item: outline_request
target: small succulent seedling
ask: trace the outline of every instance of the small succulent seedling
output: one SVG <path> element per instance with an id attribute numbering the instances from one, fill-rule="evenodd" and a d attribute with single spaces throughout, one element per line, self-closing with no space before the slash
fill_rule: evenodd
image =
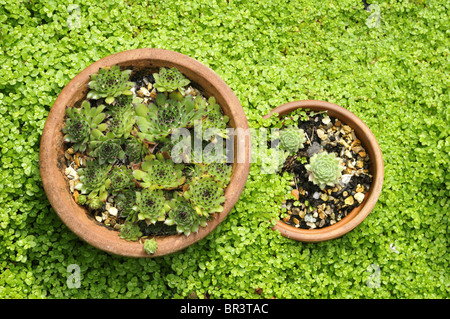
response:
<path id="1" fill-rule="evenodd" d="M 192 233 L 197 232 L 200 226 L 205 227 L 206 225 L 206 218 L 200 216 L 192 206 L 182 198 L 175 200 L 174 206 L 176 206 L 168 212 L 168 216 L 165 221 L 165 224 L 170 225 L 176 225 L 177 233 L 182 233 L 188 236 Z"/>
<path id="2" fill-rule="evenodd" d="M 170 207 L 166 202 L 166 198 L 161 190 L 153 190 L 145 189 L 140 192 L 136 192 L 136 204 L 133 209 L 138 212 L 138 220 L 145 220 L 147 224 L 153 224 L 159 221 L 165 221 L 165 214 L 169 211 Z"/>
<path id="3" fill-rule="evenodd" d="M 175 107 L 176 104 L 172 104 L 166 103 L 167 100 L 164 94 L 161 93 L 156 96 L 156 104 L 152 103 L 146 105 L 141 103 L 136 106 L 136 123 L 139 129 L 137 136 L 143 141 L 156 142 L 165 141 L 166 137 L 172 132 L 172 129 L 178 126 L 178 121 L 179 113 Z"/>
<path id="4" fill-rule="evenodd" d="M 173 189 L 178 187 L 184 183 L 186 179 L 183 175 L 184 164 L 176 164 L 170 159 L 164 159 L 159 152 L 156 156 L 147 156 L 141 165 L 141 169 L 134 170 L 133 173 L 134 177 L 139 181 L 142 187 L 153 189 Z"/>
<path id="5" fill-rule="evenodd" d="M 210 111 L 205 108 L 198 107 L 195 103 L 195 99 L 192 96 L 188 95 L 178 102 L 178 110 L 181 111 L 180 120 L 180 127 L 192 127 L 197 120 L 202 120 L 208 115 Z"/>
<path id="6" fill-rule="evenodd" d="M 77 112 L 73 112 L 73 109 L 67 109 L 66 114 L 68 115 L 68 119 L 66 120 L 66 124 L 63 128 L 64 137 L 65 141 L 73 143 L 73 149 L 76 151 L 83 151 L 88 143 L 91 131 L 89 123 L 84 119 L 79 116 Z"/>
<path id="7" fill-rule="evenodd" d="M 223 185 L 219 182 L 210 177 L 201 177 L 201 178 L 193 180 L 189 186 L 189 190 L 184 192 L 183 195 L 185 198 L 189 200 L 193 207 L 199 215 L 207 217 L 211 214 L 224 211 L 222 206 L 225 201 Z"/>
<path id="8" fill-rule="evenodd" d="M 303 148 L 306 141 L 306 139 L 304 131 L 294 126 L 290 126 L 279 131 L 279 135 L 280 149 L 284 150 L 292 154 L 297 152 L 299 149 Z"/>
<path id="9" fill-rule="evenodd" d="M 192 159 L 192 152 L 194 148 L 195 142 L 193 139 L 193 132 L 181 129 L 179 130 L 174 130 L 174 134 L 164 143 L 160 150 L 160 152 L 169 154 L 171 158 L 174 163 L 191 163 Z"/>
<path id="10" fill-rule="evenodd" d="M 72 147 L 74 151 L 84 152 L 88 146 L 88 142 L 95 136 L 101 135 L 107 128 L 107 123 L 102 123 L 106 115 L 103 111 L 105 106 L 101 105 L 97 107 L 92 107 L 88 101 L 83 101 L 80 108 L 67 108 L 66 113 L 67 117 L 66 124 L 63 128 L 64 138 L 66 142 L 74 143 Z"/>
<path id="11" fill-rule="evenodd" d="M 184 87 L 188 85 L 191 82 L 186 78 L 185 78 L 181 72 L 175 68 L 168 69 L 164 67 L 160 69 L 159 73 L 154 73 L 153 76 L 155 80 L 154 87 L 160 92 L 171 92 L 177 90 L 184 94 Z"/>
<path id="12" fill-rule="evenodd" d="M 158 247 L 158 243 L 156 242 L 155 238 L 151 238 L 153 239 L 149 239 L 145 240 L 143 247 L 144 251 L 148 254 L 151 255 L 156 253 Z"/>
<path id="13" fill-rule="evenodd" d="M 93 210 L 97 210 L 101 208 L 105 202 L 100 199 L 100 198 L 96 196 L 97 197 L 89 198 L 87 199 L 86 203 L 92 211 Z"/>
<path id="14" fill-rule="evenodd" d="M 341 164 L 341 159 L 337 157 L 334 153 L 329 153 L 325 151 L 316 154 L 310 158 L 309 164 L 306 164 L 305 167 L 309 175 L 309 180 L 323 189 L 327 186 L 333 186 L 337 183 L 340 176 L 344 168 Z"/>
<path id="15" fill-rule="evenodd" d="M 77 203 L 80 205 L 85 205 L 87 201 L 87 197 L 85 195 L 81 194 L 79 194 L 77 198 Z"/>
<path id="16" fill-rule="evenodd" d="M 96 99 L 105 98 L 105 103 L 112 104 L 119 95 L 132 95 L 132 91 L 130 89 L 136 84 L 129 81 L 130 75 L 132 71 L 128 70 L 121 71 L 119 66 L 115 65 L 110 67 L 106 67 L 99 69 L 98 73 L 92 74 L 90 81 L 88 85 L 91 90 L 88 92 L 87 97 L 89 99 Z"/>

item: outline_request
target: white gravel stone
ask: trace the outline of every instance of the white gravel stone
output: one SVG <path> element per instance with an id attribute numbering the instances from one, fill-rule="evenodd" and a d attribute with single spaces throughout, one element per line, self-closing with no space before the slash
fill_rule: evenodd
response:
<path id="1" fill-rule="evenodd" d="M 65 173 L 68 178 L 68 179 L 72 180 L 74 179 L 78 179 L 78 175 L 74 168 L 73 168 L 70 166 L 65 169 Z"/>
<path id="2" fill-rule="evenodd" d="M 343 187 L 344 186 L 350 182 L 352 175 L 353 174 L 343 174 L 340 179 L 340 183 Z"/>
<path id="3" fill-rule="evenodd" d="M 313 214 L 306 214 L 304 218 L 305 222 L 309 223 L 313 223 L 317 220 L 311 215 Z"/>
<path id="4" fill-rule="evenodd" d="M 324 123 L 326 125 L 330 123 L 331 121 L 330 117 L 328 116 L 327 116 L 322 119 L 322 123 Z"/>
<path id="5" fill-rule="evenodd" d="M 311 222 L 306 223 L 307 226 L 311 229 L 317 228 L 316 227 L 315 223 Z"/>
<path id="6" fill-rule="evenodd" d="M 362 193 L 357 193 L 352 197 L 355 197 L 353 198 L 359 202 L 357 203 L 362 203 L 362 202 L 364 199 L 365 195 Z"/>
<path id="7" fill-rule="evenodd" d="M 118 210 L 116 207 L 110 207 L 108 210 L 109 214 L 113 216 L 117 216 Z"/>

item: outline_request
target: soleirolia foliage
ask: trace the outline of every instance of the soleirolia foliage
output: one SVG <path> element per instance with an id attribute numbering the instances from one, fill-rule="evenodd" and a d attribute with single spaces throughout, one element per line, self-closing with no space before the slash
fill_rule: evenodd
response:
<path id="1" fill-rule="evenodd" d="M 361 0 L 343 0 L 199 1 L 195 0 L 131 1 L 106 0 L 101 2 L 82 0 L 73 5 L 61 0 L 23 1 L 0 0 L 0 298 L 185 298 L 189 296 L 225 298 L 448 298 L 450 294 L 448 220 L 450 188 L 449 165 L 450 140 L 449 131 L 450 114 L 448 89 L 449 29 L 448 2 L 435 0 L 378 1 L 381 18 L 379 26 L 365 23 L 373 13 L 365 10 Z M 382 194 L 375 208 L 362 224 L 342 238 L 323 243 L 309 244 L 292 241 L 271 230 L 278 208 L 288 189 L 286 178 L 261 173 L 259 163 L 253 163 L 246 187 L 234 209 L 214 232 L 189 248 L 169 256 L 136 260 L 109 255 L 83 242 L 63 225 L 47 201 L 41 184 L 38 159 L 40 138 L 48 112 L 57 96 L 70 79 L 94 61 L 120 51 L 143 47 L 165 48 L 191 56 L 216 71 L 237 95 L 253 128 L 269 125 L 259 118 L 280 104 L 299 99 L 320 99 L 343 105 L 364 120 L 378 139 L 385 159 L 385 180 Z M 79 288 L 67 284 L 75 275 L 73 264 L 79 267 Z"/>

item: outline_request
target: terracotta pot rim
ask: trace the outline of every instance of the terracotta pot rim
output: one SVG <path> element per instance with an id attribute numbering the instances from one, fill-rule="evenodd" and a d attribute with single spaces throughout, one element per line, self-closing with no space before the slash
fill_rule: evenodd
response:
<path id="1" fill-rule="evenodd" d="M 280 231 L 282 236 L 295 240 L 305 242 L 319 242 L 339 238 L 355 228 L 367 217 L 374 207 L 380 195 L 384 178 L 384 164 L 381 150 L 375 137 L 367 125 L 358 117 L 348 110 L 338 105 L 329 102 L 317 100 L 299 100 L 284 104 L 275 108 L 262 118 L 269 118 L 275 113 L 280 115 L 285 115 L 299 108 L 321 111 L 327 110 L 331 116 L 337 118 L 357 131 L 357 136 L 361 141 L 366 150 L 369 154 L 371 162 L 371 166 L 370 170 L 373 176 L 371 188 L 365 197 L 363 203 L 349 213 L 345 218 L 333 225 L 319 229 L 302 229 L 296 228 L 287 224 L 282 221 L 277 222 L 273 229 Z"/>
<path id="2" fill-rule="evenodd" d="M 129 257 L 155 257 L 169 254 L 182 250 L 204 238 L 216 228 L 226 217 L 237 201 L 245 185 L 248 176 L 250 165 L 250 140 L 244 141 L 245 162 L 233 163 L 233 171 L 231 180 L 225 192 L 224 212 L 215 215 L 205 228 L 200 228 L 198 232 L 187 237 L 183 234 L 167 236 L 157 236 L 158 250 L 154 255 L 149 255 L 144 252 L 142 243 L 124 240 L 119 237 L 119 232 L 112 230 L 97 222 L 82 208 L 74 202 L 70 193 L 67 180 L 63 173 L 65 162 L 61 161 L 59 153 L 63 146 L 61 129 L 66 106 L 73 106 L 77 99 L 86 94 L 90 75 L 97 72 L 101 67 L 116 65 L 135 67 L 143 69 L 163 67 L 176 67 L 192 81 L 202 87 L 208 95 L 213 95 L 229 117 L 233 127 L 238 128 L 248 129 L 248 123 L 243 109 L 238 99 L 226 83 L 210 68 L 196 60 L 183 54 L 169 50 L 149 48 L 144 48 L 120 52 L 103 58 L 91 64 L 74 77 L 63 89 L 55 101 L 48 115 L 41 138 L 39 160 L 41 178 L 45 192 L 54 210 L 66 226 L 80 238 L 89 244 L 110 254 Z"/>

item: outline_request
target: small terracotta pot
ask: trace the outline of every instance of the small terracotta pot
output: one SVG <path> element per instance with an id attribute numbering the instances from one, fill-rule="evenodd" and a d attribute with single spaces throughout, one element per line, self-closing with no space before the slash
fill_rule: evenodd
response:
<path id="1" fill-rule="evenodd" d="M 161 67 L 176 67 L 195 85 L 202 89 L 207 97 L 214 96 L 226 115 L 230 118 L 230 127 L 248 129 L 248 123 L 242 107 L 236 96 L 224 81 L 213 71 L 203 64 L 185 55 L 173 51 L 158 49 L 137 49 L 118 53 L 104 58 L 94 63 L 85 69 L 70 81 L 57 98 L 47 118 L 41 139 L 40 150 L 40 172 L 44 188 L 51 205 L 64 223 L 77 235 L 86 242 L 97 248 L 116 255 L 132 257 L 152 257 L 166 255 L 183 249 L 199 241 L 209 234 L 223 221 L 238 199 L 245 185 L 248 176 L 250 164 L 249 160 L 250 140 L 238 140 L 240 150 L 245 152 L 244 162 L 233 163 L 232 177 L 225 193 L 225 200 L 223 213 L 216 214 L 206 227 L 200 228 L 198 232 L 186 237 L 185 235 L 157 236 L 158 250 L 154 255 L 149 255 L 144 252 L 142 243 L 120 239 L 118 231 L 113 230 L 99 223 L 91 217 L 87 210 L 76 204 L 70 192 L 67 179 L 64 173 L 66 167 L 64 155 L 64 143 L 62 131 L 66 106 L 72 107 L 77 101 L 84 99 L 87 93 L 91 74 L 98 72 L 99 68 L 116 65 L 131 69 L 135 72 L 155 72 Z M 235 150 L 238 146 L 235 139 Z"/>
<path id="2" fill-rule="evenodd" d="M 333 225 L 319 229 L 301 229 L 288 225 L 282 221 L 278 221 L 273 230 L 279 230 L 282 236 L 299 241 L 306 242 L 319 242 L 339 238 L 359 225 L 368 215 L 374 207 L 378 199 L 381 192 L 384 176 L 384 165 L 381 150 L 375 137 L 365 123 L 355 115 L 343 107 L 325 101 L 307 100 L 297 101 L 284 104 L 274 109 L 263 118 L 267 119 L 277 112 L 281 116 L 286 115 L 299 108 L 308 109 L 315 111 L 327 111 L 329 116 L 334 117 L 353 128 L 358 138 L 369 155 L 371 163 L 369 170 L 373 177 L 371 188 L 365 195 L 364 201 L 341 220 Z"/>

